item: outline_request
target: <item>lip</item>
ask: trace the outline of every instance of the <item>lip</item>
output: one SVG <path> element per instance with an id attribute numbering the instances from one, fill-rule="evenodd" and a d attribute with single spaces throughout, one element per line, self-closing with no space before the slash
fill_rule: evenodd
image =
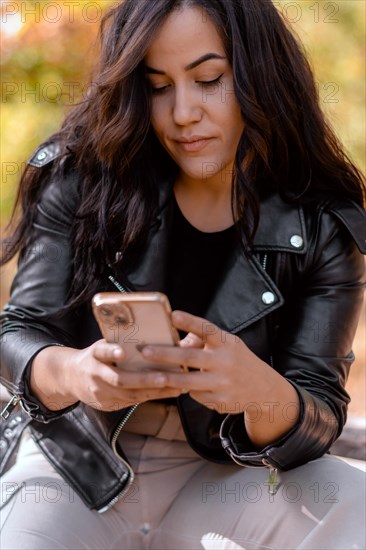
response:
<path id="1" fill-rule="evenodd" d="M 194 152 L 199 151 L 205 147 L 208 143 L 215 138 L 205 136 L 193 135 L 195 136 L 183 137 L 175 140 L 182 149 L 187 152 Z"/>

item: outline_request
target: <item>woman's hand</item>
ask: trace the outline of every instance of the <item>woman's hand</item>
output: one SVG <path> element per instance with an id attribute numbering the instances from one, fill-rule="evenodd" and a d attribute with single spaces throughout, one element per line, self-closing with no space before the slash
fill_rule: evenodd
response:
<path id="1" fill-rule="evenodd" d="M 205 319 L 183 312 L 174 311 L 172 317 L 174 326 L 189 333 L 180 343 L 179 348 L 160 346 L 145 346 L 141 353 L 149 360 L 172 366 L 182 365 L 195 369 L 187 373 L 166 370 L 160 374 L 166 379 L 166 385 L 184 389 L 193 398 L 204 405 L 221 413 L 230 412 L 234 413 L 245 412 L 248 401 L 253 401 L 259 383 L 265 385 L 264 377 L 271 368 L 252 353 L 240 338 L 220 329 Z"/>
<path id="2" fill-rule="evenodd" d="M 127 371 L 115 366 L 116 362 L 123 364 L 124 352 L 122 347 L 117 345 L 108 343 L 103 339 L 82 350 L 63 347 L 54 346 L 43 349 L 35 357 L 31 371 L 31 391 L 49 410 L 61 410 L 79 401 L 99 410 L 108 411 L 118 410 L 136 403 L 141 403 L 148 400 L 176 397 L 181 393 L 181 389 L 168 387 L 165 378 L 156 372 L 148 371 Z"/>
<path id="3" fill-rule="evenodd" d="M 127 371 L 123 370 L 124 347 L 108 343 L 104 340 L 99 340 L 90 347 L 80 351 L 76 351 L 74 356 L 70 358 L 72 362 L 72 371 L 76 380 L 76 394 L 79 400 L 95 408 L 106 410 L 117 410 L 135 403 L 141 403 L 149 400 L 176 397 L 181 393 L 180 389 L 166 387 L 164 378 L 155 372 L 150 372 L 146 370 Z M 121 367 L 115 366 L 116 362 L 120 363 Z"/>
<path id="4" fill-rule="evenodd" d="M 254 444 L 263 446 L 279 438 L 291 429 L 298 419 L 299 411 L 299 399 L 296 391 L 290 383 L 270 366 L 255 355 L 240 338 L 220 329 L 215 325 L 204 319 L 181 311 L 174 311 L 172 317 L 174 326 L 189 333 L 181 342 L 179 348 L 158 346 L 146 346 L 142 351 L 143 355 L 150 360 L 169 365 L 183 365 L 196 369 L 186 373 L 164 371 L 161 375 L 165 380 L 165 385 L 189 393 L 191 397 L 205 406 L 223 414 L 233 414 L 244 413 L 246 429 Z"/>

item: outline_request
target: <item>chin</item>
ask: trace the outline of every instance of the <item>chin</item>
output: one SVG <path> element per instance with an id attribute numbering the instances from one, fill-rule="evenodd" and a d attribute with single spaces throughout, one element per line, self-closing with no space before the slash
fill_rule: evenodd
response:
<path id="1" fill-rule="evenodd" d="M 200 159 L 192 159 L 190 165 L 186 163 L 178 163 L 181 170 L 186 176 L 192 179 L 199 180 L 203 180 L 212 178 L 216 177 L 220 174 L 219 163 L 216 159 L 208 159 L 202 158 Z M 194 165 L 192 165 L 194 160 Z"/>
<path id="2" fill-rule="evenodd" d="M 208 178 L 201 170 L 199 172 L 194 171 L 184 170 L 184 168 L 182 168 L 182 173 L 188 178 L 192 180 L 201 181 L 205 181 L 214 177 L 215 177 L 216 174 L 214 174 L 210 173 Z"/>

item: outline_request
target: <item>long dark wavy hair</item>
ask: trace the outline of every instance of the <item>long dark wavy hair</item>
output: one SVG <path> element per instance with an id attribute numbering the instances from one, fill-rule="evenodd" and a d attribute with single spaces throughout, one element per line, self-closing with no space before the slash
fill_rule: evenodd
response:
<path id="1" fill-rule="evenodd" d="M 232 202 L 233 214 L 247 245 L 251 244 L 259 219 L 258 192 L 278 192 L 285 200 L 302 202 L 331 195 L 351 199 L 363 206 L 365 184 L 361 174 L 347 156 L 320 109 L 317 89 L 311 69 L 302 48 L 275 7 L 266 0 L 125 0 L 105 14 L 101 26 L 101 55 L 87 97 L 70 111 L 59 131 L 48 139 L 61 144 L 61 155 L 52 168 L 48 165 L 42 169 L 27 166 L 22 176 L 12 219 L 16 225 L 1 263 L 6 262 L 25 247 L 36 212 L 37 201 L 50 176 L 50 171 L 76 169 L 80 179 L 80 203 L 73 228 L 74 274 L 69 304 L 75 306 L 90 297 L 98 286 L 106 266 L 114 258 L 116 250 L 126 254 L 144 242 L 157 206 L 157 191 L 161 178 L 173 177 L 178 168 L 158 141 L 150 124 L 150 108 L 151 92 L 145 73 L 143 59 L 159 28 L 173 10 L 188 6 L 198 6 L 212 19 L 221 35 L 227 55 L 233 67 L 235 93 L 245 122 L 245 127 L 238 146 L 233 173 Z M 20 221 L 15 214 L 21 210 Z"/>

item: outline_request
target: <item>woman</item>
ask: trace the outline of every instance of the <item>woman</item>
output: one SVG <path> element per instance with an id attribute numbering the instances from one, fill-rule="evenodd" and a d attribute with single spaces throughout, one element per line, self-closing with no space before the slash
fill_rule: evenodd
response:
<path id="1" fill-rule="evenodd" d="M 344 386 L 353 357 L 351 346 L 361 307 L 364 276 L 362 225 L 364 220 L 362 179 L 325 122 L 319 108 L 313 77 L 301 50 L 270 2 L 259 0 L 127 0 L 110 11 L 103 23 L 101 62 L 86 101 L 74 108 L 60 131 L 34 153 L 23 176 L 18 199 L 24 210 L 5 261 L 20 251 L 19 269 L 3 317 L 3 383 L 14 396 L 3 415 L 8 418 L 5 459 L 26 425 L 16 465 L 5 474 L 3 483 L 2 542 L 4 548 L 362 548 L 362 473 L 333 457 L 323 456 L 342 431 L 349 399 Z M 178 348 L 145 346 L 140 353 L 161 365 L 189 365 L 191 372 L 128 372 L 123 370 L 124 349 L 102 339 L 89 305 L 95 291 L 165 291 L 175 310 L 171 319 L 183 337 Z M 19 401 L 26 414 L 9 415 Z"/>

